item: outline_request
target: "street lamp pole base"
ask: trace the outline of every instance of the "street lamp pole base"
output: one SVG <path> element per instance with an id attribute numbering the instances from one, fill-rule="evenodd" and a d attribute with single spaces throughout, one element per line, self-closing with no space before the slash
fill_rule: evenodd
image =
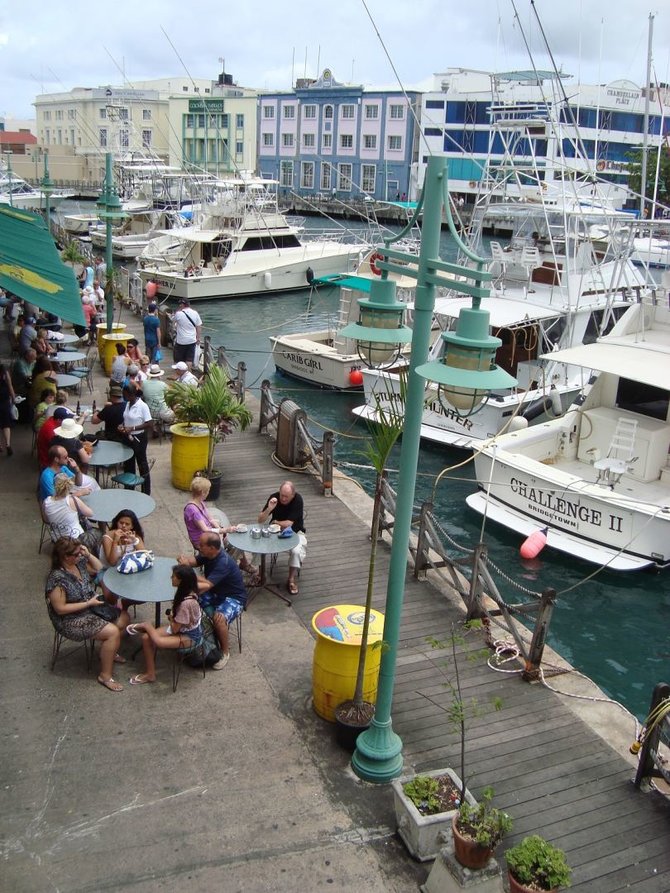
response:
<path id="1" fill-rule="evenodd" d="M 378 722 L 374 717 L 369 728 L 359 735 L 356 742 L 356 749 L 353 755 L 351 764 L 354 771 L 361 779 L 376 783 L 387 783 L 401 774 L 403 768 L 402 745 L 402 740 L 392 729 L 392 724 L 390 719 L 384 722 Z"/>

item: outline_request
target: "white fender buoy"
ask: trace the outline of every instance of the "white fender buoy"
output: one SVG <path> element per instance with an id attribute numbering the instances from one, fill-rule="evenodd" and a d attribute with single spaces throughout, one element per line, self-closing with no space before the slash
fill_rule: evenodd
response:
<path id="1" fill-rule="evenodd" d="M 548 528 L 546 527 L 530 534 L 520 547 L 520 554 L 523 559 L 533 559 L 540 553 L 547 543 L 547 538 Z"/>
<path id="2" fill-rule="evenodd" d="M 550 401 L 553 414 L 558 417 L 562 414 L 563 410 L 560 395 L 557 389 L 553 385 L 550 391 Z"/>
<path id="3" fill-rule="evenodd" d="M 269 289 L 271 286 L 272 280 L 272 276 L 270 272 L 266 271 L 263 275 L 263 282 L 265 287 Z"/>
<path id="4" fill-rule="evenodd" d="M 512 432 L 526 429 L 528 426 L 528 420 L 522 416 L 518 415 L 512 418 L 507 429 L 508 432 Z"/>

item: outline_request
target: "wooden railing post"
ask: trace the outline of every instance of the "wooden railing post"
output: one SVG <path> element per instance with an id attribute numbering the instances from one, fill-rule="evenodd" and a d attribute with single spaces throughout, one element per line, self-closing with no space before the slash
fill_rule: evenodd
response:
<path id="1" fill-rule="evenodd" d="M 668 722 L 668 717 L 656 722 L 650 732 L 645 734 L 644 741 L 639 756 L 639 764 L 634 783 L 635 787 L 639 788 L 643 780 L 652 776 L 661 774 L 656 770 L 656 762 L 655 757 L 658 753 L 658 748 L 661 730 L 664 721 Z M 649 710 L 649 716 L 653 716 L 660 704 L 670 698 L 670 685 L 666 683 L 659 683 L 654 687 Z"/>
<path id="2" fill-rule="evenodd" d="M 527 681 L 532 681 L 538 679 L 548 629 L 557 595 L 555 589 L 550 588 L 543 591 L 541 595 L 537 619 L 531 642 L 528 658 L 522 676 Z"/>
<path id="3" fill-rule="evenodd" d="M 237 365 L 236 390 L 236 395 L 240 402 L 245 402 L 246 378 L 246 373 L 247 369 L 245 361 L 239 361 Z"/>
<path id="4" fill-rule="evenodd" d="M 334 436 L 332 431 L 325 431 L 323 436 L 322 455 L 322 484 L 324 496 L 333 496 L 333 469 L 334 463 L 333 459 L 334 447 Z"/>
<path id="5" fill-rule="evenodd" d="M 426 519 L 428 514 L 433 512 L 433 503 L 427 501 L 422 504 L 420 512 L 416 554 L 415 558 L 414 575 L 415 579 L 425 579 L 426 574 L 426 570 L 429 564 L 428 557 L 428 542 L 426 532 Z"/>
<path id="6" fill-rule="evenodd" d="M 480 565 L 486 565 L 488 552 L 486 546 L 480 542 L 475 548 L 473 556 L 473 571 L 470 583 L 467 605 L 467 609 L 466 620 L 480 619 L 487 615 L 482 606 L 482 593 L 479 569 Z"/>

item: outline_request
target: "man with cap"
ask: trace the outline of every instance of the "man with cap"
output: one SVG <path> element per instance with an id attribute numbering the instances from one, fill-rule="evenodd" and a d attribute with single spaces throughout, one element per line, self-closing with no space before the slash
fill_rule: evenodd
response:
<path id="1" fill-rule="evenodd" d="M 200 341 L 202 324 L 201 316 L 189 306 L 188 299 L 182 297 L 179 301 L 178 309 L 173 318 L 176 328 L 174 348 L 174 359 L 176 363 L 181 361 L 194 364 L 196 344 Z"/>
<path id="2" fill-rule="evenodd" d="M 143 320 L 145 347 L 146 354 L 148 355 L 151 363 L 155 363 L 155 354 L 162 344 L 161 340 L 160 321 L 158 314 L 158 308 L 156 302 L 151 302 L 148 306 L 148 311 Z"/>
<path id="3" fill-rule="evenodd" d="M 122 441 L 122 437 L 119 431 L 119 426 L 123 425 L 123 415 L 125 407 L 125 402 L 123 398 L 123 389 L 121 384 L 112 384 L 109 389 L 109 396 L 110 400 L 97 412 L 92 415 L 91 420 L 92 424 L 104 424 L 104 439 L 120 442 Z"/>
<path id="4" fill-rule="evenodd" d="M 195 386 L 197 387 L 199 383 L 197 378 L 189 369 L 187 363 L 183 361 L 180 361 L 173 365 L 172 364 L 172 369 L 176 370 L 176 374 L 173 379 L 178 382 L 184 384 Z"/>
<path id="5" fill-rule="evenodd" d="M 164 371 L 160 369 L 159 364 L 151 364 L 147 373 L 147 378 L 142 384 L 143 398 L 150 410 L 153 420 L 160 420 L 170 424 L 174 422 L 175 418 L 175 414 L 167 405 L 165 401 L 165 392 L 168 386 L 162 379 L 164 375 Z"/>

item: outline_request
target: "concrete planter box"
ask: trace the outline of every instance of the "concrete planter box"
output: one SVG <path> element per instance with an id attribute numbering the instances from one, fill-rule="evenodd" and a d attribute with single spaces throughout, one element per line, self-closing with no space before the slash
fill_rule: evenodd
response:
<path id="1" fill-rule="evenodd" d="M 417 776 L 405 776 L 392 781 L 397 827 L 398 833 L 412 856 L 419 861 L 427 861 L 435 858 L 442 843 L 440 837 L 440 832 L 450 833 L 452 819 L 457 809 L 425 816 L 420 813 L 414 804 L 404 793 L 403 785 Z M 460 790 L 461 780 L 451 768 L 417 774 L 434 778 L 447 775 Z M 476 801 L 470 792 L 466 789 L 466 799 L 469 804 L 476 805 Z"/>

